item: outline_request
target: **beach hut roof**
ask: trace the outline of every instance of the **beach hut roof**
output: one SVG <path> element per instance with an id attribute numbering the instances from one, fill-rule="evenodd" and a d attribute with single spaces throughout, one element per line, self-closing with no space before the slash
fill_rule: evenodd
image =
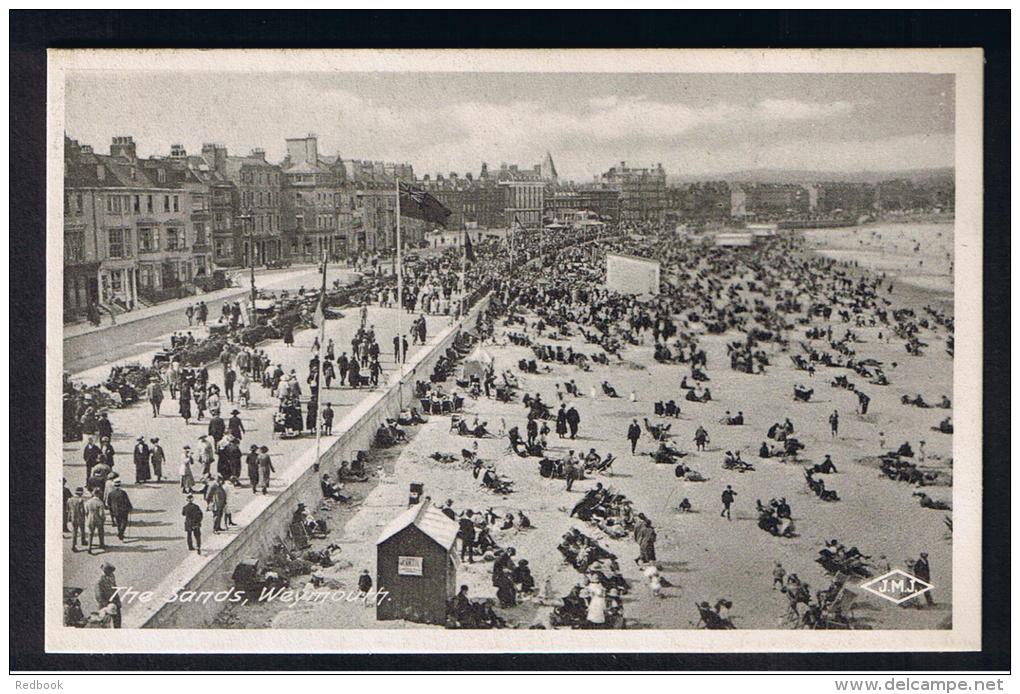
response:
<path id="1" fill-rule="evenodd" d="M 479 346 L 464 360 L 468 362 L 482 363 L 487 365 L 493 363 L 494 359 L 485 349 Z"/>
<path id="2" fill-rule="evenodd" d="M 377 540 L 376 545 L 381 544 L 409 526 L 413 525 L 445 549 L 449 550 L 454 544 L 459 529 L 459 525 L 429 503 L 422 503 L 411 507 L 396 517 L 385 527 Z"/>

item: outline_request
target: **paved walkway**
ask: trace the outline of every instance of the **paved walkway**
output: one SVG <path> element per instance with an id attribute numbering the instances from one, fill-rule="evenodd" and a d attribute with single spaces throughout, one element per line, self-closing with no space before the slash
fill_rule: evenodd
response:
<path id="1" fill-rule="evenodd" d="M 167 399 L 159 418 L 153 418 L 150 406 L 144 402 L 131 407 L 109 412 L 114 428 L 115 465 L 135 509 L 124 542 L 119 541 L 109 524 L 107 528 L 105 551 L 71 553 L 69 533 L 64 535 L 64 585 L 84 587 L 83 606 L 86 612 L 94 608 L 93 589 L 104 560 L 116 565 L 118 584 L 138 590 L 155 589 L 170 571 L 189 559 L 180 511 L 185 501 L 179 485 L 178 469 L 183 444 L 195 446 L 199 435 L 205 433 L 209 418 L 186 425 L 177 413 L 177 401 Z M 314 436 L 283 440 L 272 436 L 272 416 L 277 408 L 268 391 L 252 385 L 252 403 L 240 413 L 246 432 L 241 446 L 244 453 L 251 444 L 268 445 L 278 474 L 270 488 L 270 499 L 286 486 L 285 473 L 300 457 L 314 448 Z M 159 437 L 168 459 L 163 469 L 169 480 L 134 485 L 132 450 L 137 436 Z M 295 369 L 307 398 L 306 376 L 316 330 L 297 331 L 293 348 L 276 341 L 263 346 L 274 363 L 282 364 L 285 370 Z M 405 335 L 412 317 L 395 310 L 370 307 L 369 322 L 374 324 L 382 352 L 383 385 L 396 371 L 392 353 L 392 339 L 396 332 L 399 314 Z M 331 402 L 336 413 L 334 433 L 346 415 L 373 391 L 333 388 L 324 391 L 323 402 Z M 357 327 L 357 312 L 351 311 L 341 319 L 326 322 L 326 336 L 335 339 L 337 354 L 350 349 L 350 339 Z M 65 443 L 63 472 L 71 489 L 83 485 L 85 472 L 80 443 Z M 244 523 L 255 512 L 245 513 L 246 506 L 255 506 L 250 489 L 228 487 L 228 504 L 237 522 Z M 208 513 L 203 528 L 206 548 L 222 546 L 243 524 L 215 540 L 210 537 L 212 524 Z M 434 344 L 436 334 L 451 324 L 449 317 L 428 317 L 429 344 Z M 81 380 L 96 381 L 106 377 L 108 365 L 80 374 Z M 133 609 L 140 609 L 138 602 L 124 606 L 124 624 L 130 624 Z M 210 366 L 210 381 L 222 385 L 222 369 Z M 409 360 L 424 347 L 418 346 L 409 348 Z M 228 416 L 232 406 L 224 401 L 224 413 Z M 324 450 L 330 439 L 324 439 Z"/>
<path id="2" fill-rule="evenodd" d="M 235 276 L 240 286 L 234 286 L 197 295 L 159 303 L 154 305 L 119 314 L 116 319 L 116 323 L 112 323 L 108 314 L 102 314 L 100 326 L 94 326 L 86 321 L 63 326 L 63 335 L 65 340 L 127 324 L 168 313 L 183 313 L 187 306 L 202 300 L 210 304 L 240 296 L 246 296 L 250 291 L 248 273 L 242 269 L 228 273 Z M 307 265 L 284 269 L 256 270 L 256 287 L 264 289 L 272 289 L 282 285 L 295 286 L 306 276 L 311 277 L 316 274 L 316 266 Z"/>

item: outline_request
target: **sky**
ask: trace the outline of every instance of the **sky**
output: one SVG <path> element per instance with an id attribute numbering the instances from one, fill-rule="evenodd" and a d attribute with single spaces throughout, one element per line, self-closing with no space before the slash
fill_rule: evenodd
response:
<path id="1" fill-rule="evenodd" d="M 622 160 L 632 167 L 662 164 L 671 176 L 709 176 L 754 169 L 788 169 L 837 172 L 893 171 L 954 165 L 954 84 L 952 75 L 910 74 L 768 74 L 336 73 L 255 73 L 80 71 L 68 74 L 65 97 L 67 135 L 106 153 L 113 135 L 133 135 L 140 156 L 167 154 L 175 142 L 197 154 L 205 141 L 226 145 L 230 154 L 246 154 L 255 147 L 263 148 L 272 162 L 284 158 L 286 138 L 317 134 L 320 154 L 411 163 L 417 175 L 477 172 L 484 160 L 492 169 L 504 162 L 532 167 L 550 151 L 561 178 L 586 181 Z"/>

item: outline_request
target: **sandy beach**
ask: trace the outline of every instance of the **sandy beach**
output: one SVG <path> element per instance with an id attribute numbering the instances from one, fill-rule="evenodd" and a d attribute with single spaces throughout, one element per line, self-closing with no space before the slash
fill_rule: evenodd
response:
<path id="1" fill-rule="evenodd" d="M 727 345 L 737 333 L 699 334 L 699 344 L 707 352 L 712 402 L 685 402 L 679 384 L 689 367 L 655 362 L 651 338 L 621 351 L 622 361 L 584 371 L 572 365 L 552 364 L 549 373 L 523 374 L 517 370 L 518 359 L 533 357 L 531 348 L 510 345 L 500 324 L 485 349 L 494 357 L 496 374 L 509 368 L 520 379 L 521 389 L 558 408 L 557 385 L 574 378 L 583 397 L 566 399 L 581 413 L 580 433 L 573 442 L 550 434 L 548 456 L 595 451 L 618 457 L 612 473 L 578 481 L 568 493 L 563 481 L 540 477 L 537 458 L 521 458 L 507 450 L 506 437 L 479 439 L 479 456 L 514 483 L 514 493 L 499 497 L 479 485 L 467 463 L 439 463 L 428 457 L 436 451 L 457 455 L 475 440 L 451 433 L 449 417 L 431 416 L 403 447 L 372 452 L 371 464 L 384 470 L 378 483 L 354 490 L 362 496 L 356 508 L 323 513 L 332 527 L 328 537 L 312 545 L 340 544 L 344 561 L 320 573 L 336 587 L 353 587 L 362 568 L 375 575 L 375 541 L 382 527 L 406 507 L 410 483 L 421 482 L 432 503 L 454 500 L 455 508 L 527 513 L 534 528 L 491 531 L 499 546 L 516 548 L 516 559 L 528 559 L 541 595 L 499 612 L 514 627 L 547 626 L 552 605 L 583 577 L 556 550 L 563 534 L 576 527 L 618 556 L 621 571 L 633 588 L 622 600 L 628 628 L 692 629 L 699 620 L 695 602 L 730 599 L 735 626 L 746 629 L 793 628 L 786 597 L 772 586 L 772 569 L 777 561 L 816 590 L 827 587 L 832 579 L 814 560 L 825 542 L 833 539 L 860 549 L 876 565 L 902 569 L 921 552 L 929 554 L 936 606 L 923 609 L 891 604 L 855 587 L 864 580 L 850 579 L 857 597 L 853 608 L 860 627 L 879 629 L 930 629 L 951 627 L 952 537 L 944 522 L 952 512 L 922 508 L 911 484 L 889 480 L 879 471 L 877 455 L 908 441 L 915 450 L 925 440 L 926 464 L 951 480 L 952 436 L 931 430 L 953 410 L 917 408 L 900 403 L 901 396 L 922 394 L 929 403 L 952 394 L 952 358 L 945 350 L 946 329 L 921 329 L 920 338 L 928 343 L 923 356 L 911 356 L 885 326 L 855 327 L 857 356 L 882 362 L 891 384 L 871 386 L 855 373 L 821 366 L 813 376 L 794 367 L 788 355 L 771 346 L 768 374 L 752 375 L 728 368 Z M 599 482 L 625 495 L 658 529 L 658 566 L 671 586 L 654 596 L 635 562 L 639 550 L 631 537 L 615 539 L 568 513 L 584 492 Z M 870 228 L 805 232 L 811 246 L 831 257 L 853 258 L 868 271 L 885 272 L 904 284 L 917 274 L 908 263 L 921 226 L 899 225 L 891 229 Z M 374 611 L 356 603 L 253 606 L 228 608 L 219 626 L 254 628 L 396 628 L 421 625 L 376 621 Z M 709 479 L 692 483 L 676 478 L 672 465 L 657 465 L 649 455 L 656 445 L 645 431 L 633 456 L 625 436 L 629 422 L 644 419 L 671 423 L 672 442 L 690 454 L 683 461 Z M 465 416 L 488 422 L 491 431 L 524 425 L 526 410 L 520 401 L 505 403 L 483 397 L 466 401 Z M 789 417 L 806 448 L 794 463 L 757 457 L 768 427 Z M 775 537 L 758 528 L 754 501 L 783 497 L 790 503 L 797 533 L 793 538 Z M 805 485 L 803 468 L 819 462 L 828 453 L 839 471 L 824 477 L 828 488 L 837 490 L 841 501 L 826 504 Z M 467 585 L 473 598 L 494 598 L 490 561 L 460 565 L 456 583 Z M 926 277 L 938 282 L 938 244 L 951 248 L 951 227 L 925 228 L 939 243 L 923 243 Z M 836 375 L 847 375 L 872 397 L 867 415 L 857 415 L 855 394 L 829 385 Z M 601 351 L 575 334 L 566 340 L 545 336 L 535 341 L 589 353 Z M 725 451 L 739 451 L 756 469 L 741 473 L 721 467 Z M 653 402 L 672 399 L 682 404 L 678 419 L 664 420 L 653 415 Z M 737 492 L 732 521 L 720 516 L 720 494 L 727 484 Z M 833 313 L 831 321 L 815 318 L 810 325 L 840 335 L 849 327 Z M 712 440 L 705 451 L 695 452 L 692 438 L 699 424 L 707 429 Z M 945 484 L 923 488 L 931 498 L 952 503 L 952 488 Z M 791 394 L 796 383 L 815 389 L 811 402 L 796 402 Z M 793 354 L 798 340 L 825 348 L 824 340 L 808 341 L 801 325 L 791 335 Z M 744 412 L 743 427 L 720 423 L 727 412 Z M 608 380 L 624 397 L 608 398 L 597 388 Z M 835 409 L 841 417 L 838 436 L 831 435 L 828 418 Z M 676 510 L 684 497 L 692 504 L 688 514 Z M 916 283 L 909 291 L 925 297 Z"/>
<path id="2" fill-rule="evenodd" d="M 953 259 L 954 227 L 952 223 L 879 223 L 860 227 L 808 230 L 801 233 L 816 252 L 840 262 L 858 266 L 920 289 L 930 295 L 944 295 L 933 297 L 928 301 L 950 299 L 953 291 Z"/>

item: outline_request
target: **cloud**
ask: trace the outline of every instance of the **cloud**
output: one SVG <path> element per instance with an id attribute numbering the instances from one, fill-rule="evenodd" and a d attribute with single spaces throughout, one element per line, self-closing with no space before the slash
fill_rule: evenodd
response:
<path id="1" fill-rule="evenodd" d="M 140 78 L 126 73 L 68 83 L 67 128 L 70 135 L 105 151 L 112 135 L 132 134 L 145 154 L 165 153 L 177 141 L 196 152 L 203 142 L 225 143 L 233 153 L 263 146 L 272 160 L 283 159 L 285 138 L 318 133 L 321 153 L 413 163 L 418 173 L 477 171 L 481 162 L 533 165 L 550 150 L 562 175 L 584 181 L 621 159 L 642 166 L 660 162 L 671 172 L 696 170 L 722 172 L 753 167 L 868 169 L 901 168 L 952 163 L 952 136 L 891 140 L 847 130 L 867 101 L 821 101 L 796 98 L 722 98 L 711 101 L 671 101 L 652 93 L 636 95 L 597 94 L 568 100 L 539 94 L 510 99 L 445 93 L 428 83 L 399 94 L 332 84 L 296 74 L 222 80 L 163 76 Z"/>
<path id="2" fill-rule="evenodd" d="M 854 109 L 854 104 L 847 101 L 841 101 L 825 103 L 800 101 L 791 99 L 767 99 L 760 102 L 754 107 L 752 117 L 756 118 L 795 121 L 821 119 L 846 114 Z"/>

